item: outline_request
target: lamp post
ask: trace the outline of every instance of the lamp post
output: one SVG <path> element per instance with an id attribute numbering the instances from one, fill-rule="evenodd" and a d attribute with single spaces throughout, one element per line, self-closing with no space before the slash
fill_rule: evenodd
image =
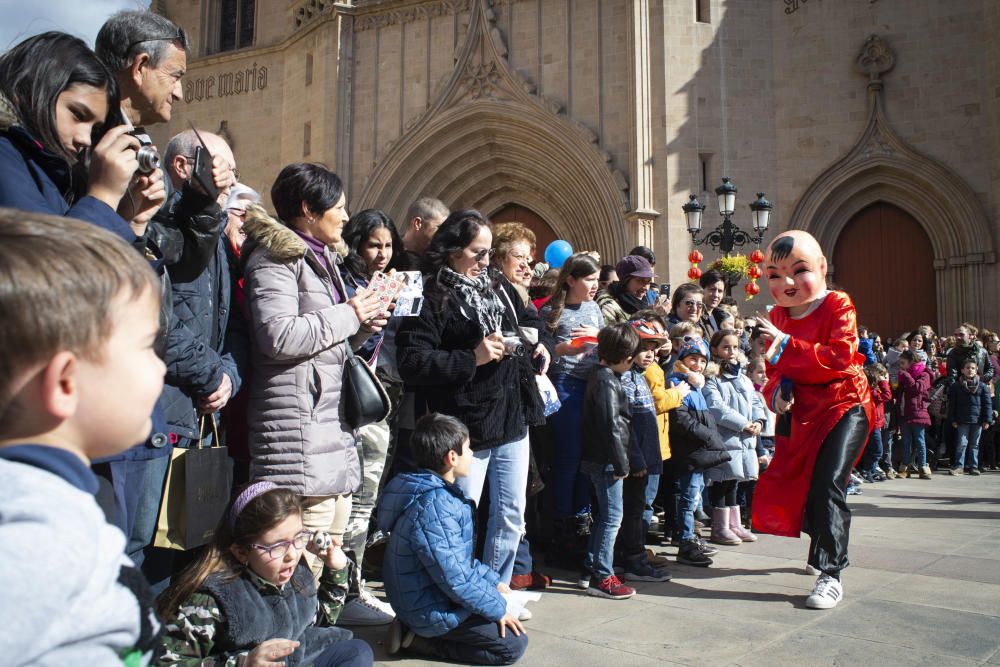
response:
<path id="1" fill-rule="evenodd" d="M 682 206 L 686 218 L 687 228 L 692 237 L 692 244 L 697 246 L 705 243 L 727 255 L 736 247 L 741 247 L 749 243 L 756 245 L 760 244 L 767 229 L 773 205 L 765 199 L 763 191 L 756 194 L 758 198 L 749 205 L 752 215 L 751 221 L 755 234 L 751 234 L 739 228 L 732 220 L 738 190 L 729 177 L 724 177 L 722 185 L 715 189 L 718 200 L 719 213 L 724 219 L 720 225 L 703 237 L 699 238 L 702 227 L 702 221 L 705 205 L 700 203 L 695 195 L 691 195 L 688 203 Z"/>

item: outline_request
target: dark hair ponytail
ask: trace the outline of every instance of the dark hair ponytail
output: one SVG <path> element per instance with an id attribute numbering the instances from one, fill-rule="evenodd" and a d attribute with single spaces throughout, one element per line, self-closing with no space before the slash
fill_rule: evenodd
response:
<path id="1" fill-rule="evenodd" d="M 248 484 L 235 493 L 216 529 L 213 540 L 205 549 L 197 560 L 182 572 L 158 598 L 157 610 L 161 618 L 168 619 L 201 587 L 209 576 L 221 572 L 225 578 L 231 580 L 239 576 L 245 566 L 236 560 L 231 551 L 233 544 L 248 548 L 264 533 L 278 525 L 290 516 L 303 514 L 299 494 L 283 488 L 275 488 L 264 492 L 250 500 L 239 514 L 234 524 L 229 523 L 234 501 Z"/>
<path id="2" fill-rule="evenodd" d="M 118 90 L 115 78 L 82 39 L 57 31 L 50 31 L 26 39 L 0 57 L 0 91 L 16 113 L 21 126 L 48 150 L 62 157 L 70 164 L 78 157 L 67 152 L 60 142 L 55 113 L 57 97 L 73 85 L 87 85 L 107 91 L 108 114 L 102 125 L 107 126 L 107 118 L 120 118 Z"/>

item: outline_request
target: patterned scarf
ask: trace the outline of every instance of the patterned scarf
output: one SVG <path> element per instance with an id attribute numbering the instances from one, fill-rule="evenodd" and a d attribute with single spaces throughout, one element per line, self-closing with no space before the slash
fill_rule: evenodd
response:
<path id="1" fill-rule="evenodd" d="M 492 287 L 489 271 L 484 271 L 475 279 L 460 274 L 445 266 L 438 271 L 437 280 L 440 284 L 453 289 L 468 308 L 475 314 L 480 330 L 484 337 L 488 336 L 501 330 L 502 316 L 506 308 Z M 469 317 L 464 308 L 462 313 Z"/>
<path id="2" fill-rule="evenodd" d="M 966 392 L 974 394 L 978 392 L 978 388 L 980 383 L 980 379 L 978 375 L 972 378 L 968 378 L 963 375 L 960 381 L 961 385 Z"/>

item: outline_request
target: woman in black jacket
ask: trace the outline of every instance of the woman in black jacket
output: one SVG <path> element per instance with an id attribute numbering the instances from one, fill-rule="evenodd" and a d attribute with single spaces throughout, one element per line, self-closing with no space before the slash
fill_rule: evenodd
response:
<path id="1" fill-rule="evenodd" d="M 490 507 L 483 561 L 499 574 L 504 584 L 510 582 L 516 549 L 524 528 L 524 511 L 529 457 L 528 426 L 544 423 L 543 407 L 534 378 L 535 367 L 544 373 L 551 357 L 552 341 L 539 315 L 527 310 L 507 278 L 488 269 L 492 248 L 492 227 L 488 220 L 476 210 L 454 211 L 439 228 L 426 251 L 427 274 L 420 316 L 404 318 L 397 335 L 397 366 L 408 390 L 415 392 L 416 405 L 460 419 L 469 429 L 474 461 L 469 476 L 459 481 L 464 493 L 478 503 L 486 478 L 490 483 Z"/>

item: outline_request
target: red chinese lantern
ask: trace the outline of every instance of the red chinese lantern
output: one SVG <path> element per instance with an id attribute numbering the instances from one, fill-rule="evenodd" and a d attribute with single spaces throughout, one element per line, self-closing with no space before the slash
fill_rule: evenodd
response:
<path id="1" fill-rule="evenodd" d="M 697 264 L 701 262 L 704 258 L 701 252 L 697 250 L 692 250 L 688 257 L 689 261 L 693 264 Z"/>
<path id="2" fill-rule="evenodd" d="M 702 271 L 696 266 L 692 266 L 689 270 L 687 274 L 688 278 L 693 281 L 697 280 L 702 276 Z"/>
<path id="3" fill-rule="evenodd" d="M 759 294 L 760 290 L 759 285 L 755 282 L 749 282 L 744 285 L 744 290 L 750 299 L 751 298 Z"/>
<path id="4" fill-rule="evenodd" d="M 748 260 L 754 264 L 761 264 L 764 260 L 764 255 L 762 251 L 758 248 L 749 254 Z"/>
<path id="5" fill-rule="evenodd" d="M 748 277 L 754 280 L 758 279 L 762 276 L 762 272 L 760 268 L 756 265 L 751 265 L 747 271 Z"/>

